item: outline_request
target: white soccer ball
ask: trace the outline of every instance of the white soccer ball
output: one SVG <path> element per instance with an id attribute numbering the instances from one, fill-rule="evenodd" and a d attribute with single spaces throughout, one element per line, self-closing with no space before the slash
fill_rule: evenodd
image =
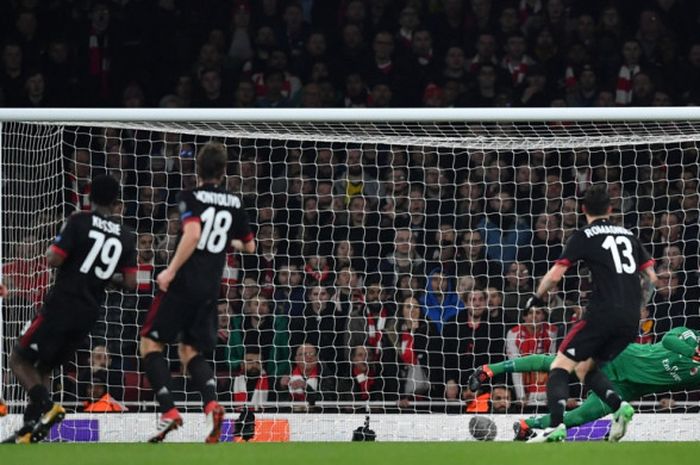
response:
<path id="1" fill-rule="evenodd" d="M 475 439 L 483 441 L 490 441 L 494 440 L 497 434 L 497 428 L 495 422 L 488 418 L 483 416 L 473 416 L 469 422 L 469 430 L 471 434 Z"/>

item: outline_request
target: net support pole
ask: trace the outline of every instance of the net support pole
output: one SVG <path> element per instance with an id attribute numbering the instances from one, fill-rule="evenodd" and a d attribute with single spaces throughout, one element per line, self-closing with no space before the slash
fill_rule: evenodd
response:
<path id="1" fill-rule="evenodd" d="M 0 120 L 0 283 L 3 282 L 2 270 L 3 256 L 3 241 L 2 230 L 4 225 L 2 219 L 3 211 L 2 207 L 3 203 L 3 193 L 2 189 L 3 183 L 3 159 L 2 155 L 4 146 L 3 145 L 2 130 L 3 132 L 3 122 Z M 0 296 L 0 399 L 3 399 L 4 389 L 4 363 L 3 363 L 5 355 L 4 348 L 5 348 L 4 331 L 4 299 Z"/>

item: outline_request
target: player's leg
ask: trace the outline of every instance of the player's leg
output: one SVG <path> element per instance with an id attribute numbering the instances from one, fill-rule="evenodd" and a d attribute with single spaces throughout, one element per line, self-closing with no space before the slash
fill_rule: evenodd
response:
<path id="1" fill-rule="evenodd" d="M 564 441 L 566 437 L 566 428 L 564 424 L 564 415 L 567 401 L 569 394 L 569 375 L 575 368 L 578 362 L 559 352 L 551 364 L 547 384 L 547 402 L 550 415 L 550 420 L 551 424 L 549 429 L 545 431 L 543 438 L 548 442 Z"/>
<path id="2" fill-rule="evenodd" d="M 144 372 L 152 387 L 161 413 L 156 432 L 153 436 L 149 438 L 149 442 L 162 442 L 168 433 L 179 428 L 184 423 L 181 416 L 175 405 L 172 393 L 172 379 L 169 365 L 163 353 L 165 346 L 175 341 L 183 327 L 184 316 L 187 312 L 187 300 L 171 291 L 157 294 L 151 305 L 140 333 L 139 351 L 142 359 Z"/>
<path id="3" fill-rule="evenodd" d="M 222 406 L 218 403 L 216 390 L 217 386 L 214 370 L 202 354 L 213 351 L 216 345 L 218 321 L 218 314 L 216 306 L 216 299 L 208 299 L 203 296 L 198 299 L 202 303 L 191 316 L 191 323 L 184 332 L 182 342 L 179 346 L 179 357 L 195 389 L 200 392 L 207 421 L 210 427 L 210 431 L 205 440 L 208 443 L 215 443 L 219 441 L 225 412 Z"/>
<path id="4" fill-rule="evenodd" d="M 617 411 L 620 407 L 622 400 L 620 396 L 616 391 L 614 386 L 601 370 L 597 366 L 591 358 L 585 362 L 579 364 L 576 368 L 576 373 L 578 377 L 584 385 L 584 389 L 592 391 L 610 407 L 611 411 Z"/>
<path id="5" fill-rule="evenodd" d="M 219 441 L 225 412 L 223 408 L 217 401 L 216 387 L 217 385 L 213 369 L 201 353 L 194 347 L 188 344 L 180 343 L 178 352 L 181 362 L 187 373 L 195 389 L 201 394 L 204 411 L 211 429 L 206 439 L 206 443 L 215 443 Z"/>
<path id="6" fill-rule="evenodd" d="M 68 353 L 74 353 L 74 344 L 66 331 L 66 324 L 75 324 L 71 317 L 56 317 L 62 313 L 52 312 L 48 307 L 35 318 L 19 339 L 11 354 L 8 362 L 11 369 L 28 394 L 29 401 L 23 416 L 23 425 L 14 435 L 15 443 L 38 442 L 45 438 L 53 425 L 63 420 L 66 410 L 58 404 L 52 402 L 48 386 L 51 372 L 54 367 L 59 366 Z"/>
<path id="7" fill-rule="evenodd" d="M 604 402 L 593 392 L 589 392 L 587 397 L 579 407 L 564 413 L 564 423 L 567 428 L 578 426 L 603 417 L 612 412 L 609 406 Z M 543 429 L 551 426 L 550 417 L 548 414 L 542 416 L 529 418 L 525 420 L 526 424 L 533 428 Z"/>
<path id="8" fill-rule="evenodd" d="M 144 370 L 154 392 L 162 414 L 157 427 L 157 432 L 149 440 L 149 442 L 162 442 L 168 433 L 178 428 L 183 424 L 182 419 L 175 405 L 171 391 L 172 387 L 172 380 L 168 363 L 163 354 L 164 344 L 154 340 L 148 337 L 142 336 L 140 343 L 140 352 L 143 362 Z"/>
<path id="9" fill-rule="evenodd" d="M 534 354 L 504 361 L 499 363 L 485 365 L 477 368 L 468 380 L 469 389 L 474 392 L 478 391 L 483 383 L 493 377 L 506 373 L 539 372 L 548 372 L 555 356 L 542 354 Z"/>

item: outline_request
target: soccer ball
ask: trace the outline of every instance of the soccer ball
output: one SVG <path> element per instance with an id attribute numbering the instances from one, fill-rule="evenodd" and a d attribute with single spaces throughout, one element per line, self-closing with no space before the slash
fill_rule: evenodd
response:
<path id="1" fill-rule="evenodd" d="M 495 439 L 497 432 L 497 428 L 495 422 L 484 416 L 473 416 L 469 422 L 469 430 L 471 435 L 476 439 L 482 441 L 491 441 Z"/>

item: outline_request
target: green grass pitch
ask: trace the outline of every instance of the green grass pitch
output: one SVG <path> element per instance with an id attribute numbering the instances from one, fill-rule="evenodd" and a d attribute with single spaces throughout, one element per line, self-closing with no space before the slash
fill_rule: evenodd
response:
<path id="1" fill-rule="evenodd" d="M 40 464 L 59 465 L 138 465 L 142 464 L 187 465 L 248 465 L 339 465 L 394 464 L 407 465 L 500 464 L 575 465 L 630 464 L 697 464 L 700 456 L 700 443 L 661 442 L 631 443 L 580 443 L 548 444 L 452 442 L 448 443 L 350 443 L 296 443 L 239 444 L 227 443 L 213 446 L 201 444 L 69 444 L 0 445 L 0 463 L 8 465 Z"/>

